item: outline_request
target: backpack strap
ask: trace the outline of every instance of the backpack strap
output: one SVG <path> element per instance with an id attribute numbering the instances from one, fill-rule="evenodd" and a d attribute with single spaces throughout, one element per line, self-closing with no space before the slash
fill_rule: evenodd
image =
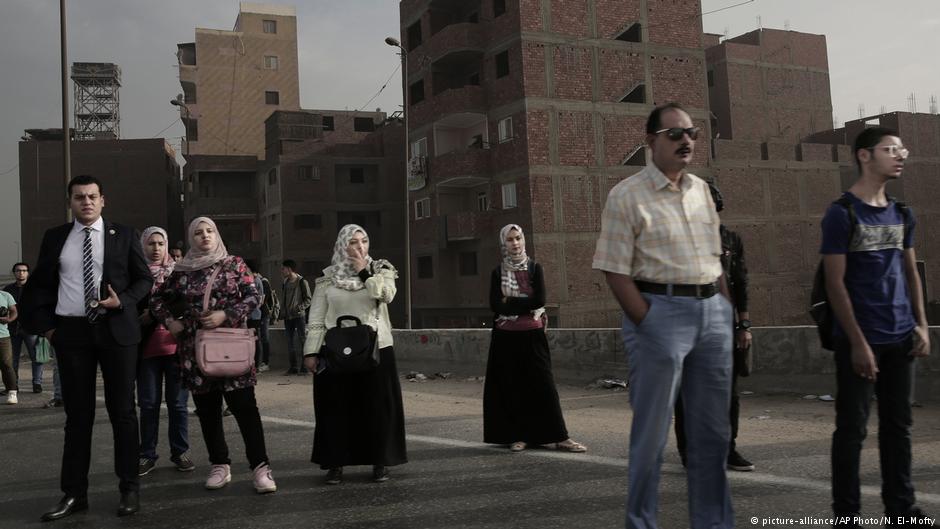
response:
<path id="1" fill-rule="evenodd" d="M 838 205 L 846 209 L 850 222 L 850 226 L 848 236 L 848 244 L 850 245 L 854 235 L 855 227 L 857 224 L 857 218 L 851 199 L 844 195 L 837 200 L 833 202 L 834 205 Z"/>
<path id="2" fill-rule="evenodd" d="M 902 216 L 904 224 L 904 239 L 906 240 L 909 235 L 912 222 L 912 212 L 910 207 L 906 203 L 896 200 L 895 197 L 889 195 L 888 198 L 889 202 L 893 202 Z"/>

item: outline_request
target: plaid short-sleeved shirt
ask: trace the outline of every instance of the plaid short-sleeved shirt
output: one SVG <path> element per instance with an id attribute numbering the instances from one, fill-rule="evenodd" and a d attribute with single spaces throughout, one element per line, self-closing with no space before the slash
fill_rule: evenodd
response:
<path id="1" fill-rule="evenodd" d="M 603 212 L 601 229 L 591 268 L 630 276 L 634 279 L 658 283 L 687 284 L 706 284 L 716 281 L 722 273 L 720 260 L 721 246 L 719 230 L 720 222 L 706 182 L 690 173 L 684 173 L 677 188 L 654 164 L 650 164 L 640 172 L 616 185 L 610 192 Z"/>

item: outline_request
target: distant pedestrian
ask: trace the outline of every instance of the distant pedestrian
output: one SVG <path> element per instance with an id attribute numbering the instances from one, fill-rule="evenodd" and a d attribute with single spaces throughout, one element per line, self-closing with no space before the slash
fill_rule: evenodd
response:
<path id="1" fill-rule="evenodd" d="M 176 352 L 176 344 L 163 323 L 154 317 L 150 309 L 151 296 L 162 294 L 161 290 L 176 264 L 169 256 L 166 245 L 168 239 L 166 231 L 159 227 L 153 226 L 144 230 L 141 236 L 141 242 L 154 282 L 151 294 L 138 305 L 140 314 L 139 318 L 142 330 L 141 359 L 139 367 L 137 391 L 140 410 L 140 450 L 138 474 L 144 476 L 152 471 L 158 458 L 157 449 L 159 430 L 161 401 L 165 400 L 168 413 L 168 435 L 170 447 L 170 460 L 180 472 L 194 471 L 195 466 L 187 455 L 189 449 L 188 430 L 188 392 L 181 384 L 179 359 Z"/>
<path id="2" fill-rule="evenodd" d="M 248 328 L 256 329 L 257 339 L 255 343 L 255 364 L 258 372 L 268 371 L 267 360 L 264 356 L 265 346 L 267 342 L 267 330 L 268 326 L 265 320 L 265 312 L 264 308 L 267 302 L 269 295 L 264 286 L 265 281 L 258 271 L 255 261 L 246 260 L 246 264 L 251 271 L 255 285 L 261 299 L 261 303 L 250 314 L 247 321 Z"/>
<path id="3" fill-rule="evenodd" d="M 183 252 L 181 243 L 178 243 L 177 246 L 172 247 L 169 251 L 169 255 L 174 262 L 179 262 L 183 257 Z"/>
<path id="4" fill-rule="evenodd" d="M 351 223 L 340 230 L 334 248 L 332 263 L 317 280 L 314 299 L 309 320 L 304 363 L 314 374 L 314 405 L 316 425 L 311 461 L 327 471 L 326 483 L 335 485 L 342 481 L 343 467 L 353 465 L 373 465 L 372 481 L 383 482 L 389 479 L 388 467 L 407 463 L 403 403 L 393 347 L 392 330 L 387 307 L 396 294 L 395 280 L 398 276 L 396 269 L 385 259 L 373 259 L 369 254 L 369 239 L 365 229 Z M 320 364 L 320 350 L 327 330 L 336 326 L 339 316 L 353 316 L 376 329 L 381 363 L 373 370 L 361 373 L 339 374 L 331 372 L 329 364 Z"/>
<path id="5" fill-rule="evenodd" d="M 33 393 L 41 393 L 43 389 L 42 384 L 44 363 L 37 362 L 36 351 L 37 336 L 30 334 L 24 330 L 18 321 L 14 320 L 9 325 L 9 329 L 12 346 L 13 362 L 13 369 L 18 378 L 22 347 L 25 345 L 31 363 L 32 387 Z M 29 264 L 22 262 L 14 264 L 12 270 L 14 277 L 14 282 L 5 286 L 3 290 L 11 294 L 18 304 L 29 276 Z"/>
<path id="6" fill-rule="evenodd" d="M 910 398 L 914 358 L 929 356 L 930 341 L 920 278 L 916 266 L 916 254 L 913 246 L 915 221 L 912 211 L 885 194 L 886 183 L 900 178 L 909 153 L 896 132 L 883 127 L 867 128 L 854 141 L 854 155 L 861 176 L 838 201 L 829 207 L 822 221 L 822 253 L 826 280 L 826 290 L 836 321 L 833 338 L 836 369 L 836 427 L 832 440 L 832 508 L 839 526 L 858 527 L 854 519 L 861 511 L 859 468 L 862 445 L 866 436 L 870 405 L 873 394 L 877 396 L 882 493 L 886 516 L 893 520 L 897 517 L 924 517 L 923 511 L 916 505 L 911 473 L 912 463 L 911 430 L 913 422 Z"/>
<path id="7" fill-rule="evenodd" d="M 261 344 L 261 354 L 260 363 L 258 367 L 258 372 L 264 372 L 269 370 L 270 358 L 270 345 L 269 328 L 279 319 L 280 309 L 280 304 L 279 297 L 276 290 L 272 288 L 271 282 L 265 277 L 259 273 L 256 274 L 261 280 L 262 286 L 264 293 L 264 300 L 261 309 L 262 317 L 259 340 Z"/>
<path id="8" fill-rule="evenodd" d="M 552 373 L 550 353 L 545 333 L 547 318 L 544 307 L 546 296 L 542 266 L 527 256 L 523 229 L 514 223 L 500 229 L 499 238 L 502 261 L 491 273 L 490 304 L 494 317 L 485 381 L 483 402 L 484 416 L 484 442 L 508 445 L 511 451 L 519 452 L 532 445 L 548 445 L 552 448 L 570 452 L 586 452 L 586 446 L 569 438 Z"/>
<path id="9" fill-rule="evenodd" d="M 646 123 L 646 140 L 653 159 L 642 171 L 618 183 L 610 192 L 601 218 L 601 228 L 592 267 L 605 273 L 608 284 L 624 313 L 622 329 L 629 370 L 629 388 L 633 415 L 630 437 L 626 529 L 655 529 L 657 524 L 658 490 L 662 458 L 677 393 L 681 387 L 686 404 L 689 517 L 691 529 L 723 529 L 735 526 L 726 467 L 730 428 L 728 422 L 732 369 L 732 308 L 721 268 L 720 221 L 705 181 L 684 170 L 692 160 L 699 130 L 679 104 L 670 103 L 654 108 Z"/>
<path id="10" fill-rule="evenodd" d="M 13 368 L 12 345 L 8 325 L 17 319 L 17 305 L 12 295 L 4 290 L 0 290 L 0 371 L 6 394 L 6 404 L 14 405 L 18 403 L 18 386 L 16 373 Z"/>
<path id="11" fill-rule="evenodd" d="M 283 316 L 285 324 L 289 362 L 289 367 L 285 375 L 305 375 L 309 372 L 301 361 L 303 355 L 306 332 L 307 313 L 313 297 L 310 286 L 306 279 L 296 272 L 298 264 L 293 260 L 289 259 L 283 261 L 281 272 L 283 280 Z"/>
<path id="12" fill-rule="evenodd" d="M 157 320 L 166 322 L 167 327 L 177 340 L 183 385 L 191 391 L 211 464 L 205 488 L 213 490 L 222 488 L 231 481 L 230 458 L 222 421 L 222 407 L 223 399 L 235 417 L 245 445 L 245 451 L 253 477 L 254 487 L 258 493 L 276 492 L 266 449 L 263 427 L 255 396 L 256 375 L 254 367 L 244 375 L 228 377 L 209 377 L 201 372 L 196 359 L 195 338 L 197 329 L 236 328 L 244 327 L 248 316 L 261 302 L 250 271 L 240 257 L 229 255 L 214 222 L 209 217 L 198 217 L 189 224 L 189 252 L 176 264 L 173 274 L 168 277 L 163 287 L 163 292 L 179 292 L 182 296 L 185 308 L 174 310 L 170 307 L 165 296 L 154 296 L 151 309 Z M 211 289 L 209 311 L 202 311 L 206 289 Z M 218 273 L 211 285 L 209 280 L 213 273 Z"/>

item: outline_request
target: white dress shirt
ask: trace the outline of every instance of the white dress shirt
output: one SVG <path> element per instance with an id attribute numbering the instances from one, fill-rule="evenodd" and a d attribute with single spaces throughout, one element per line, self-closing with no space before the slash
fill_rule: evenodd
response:
<path id="1" fill-rule="evenodd" d="M 85 235 L 84 230 L 85 226 L 76 220 L 66 240 L 59 258 L 59 282 L 56 315 L 71 317 L 86 317 L 83 274 L 83 244 Z M 103 220 L 101 217 L 91 225 L 92 230 L 91 235 L 94 279 L 96 286 L 100 286 L 103 271 L 104 249 L 104 225 Z"/>

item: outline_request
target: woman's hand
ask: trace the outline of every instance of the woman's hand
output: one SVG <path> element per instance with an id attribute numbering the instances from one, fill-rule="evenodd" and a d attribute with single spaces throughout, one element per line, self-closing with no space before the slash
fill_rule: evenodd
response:
<path id="1" fill-rule="evenodd" d="M 185 330 L 184 325 L 180 321 L 176 320 L 171 320 L 165 323 L 168 330 L 174 338 L 179 338 Z"/>
<path id="2" fill-rule="evenodd" d="M 367 256 L 365 249 L 360 246 L 356 247 L 350 246 L 347 249 L 347 254 L 357 274 L 368 266 L 368 262 L 366 258 Z"/>
<path id="3" fill-rule="evenodd" d="M 224 311 L 217 310 L 204 313 L 200 316 L 199 321 L 203 329 L 209 330 L 217 328 L 223 324 L 226 318 L 226 315 Z"/>
<path id="4" fill-rule="evenodd" d="M 316 373 L 317 366 L 318 362 L 318 357 L 315 355 L 311 355 L 309 356 L 305 356 L 303 360 L 304 366 L 312 373 Z"/>

